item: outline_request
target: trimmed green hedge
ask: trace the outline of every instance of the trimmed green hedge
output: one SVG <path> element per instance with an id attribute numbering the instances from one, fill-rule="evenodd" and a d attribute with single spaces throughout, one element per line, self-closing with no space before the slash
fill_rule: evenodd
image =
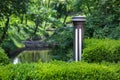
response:
<path id="1" fill-rule="evenodd" d="M 120 60 L 120 40 L 115 40 L 105 39 L 99 40 L 101 39 L 86 39 L 85 42 L 85 47 L 83 51 L 83 56 L 82 56 L 85 61 L 90 62 L 100 62 L 104 61 L 111 62 L 119 62 Z"/>
<path id="2" fill-rule="evenodd" d="M 10 61 L 8 57 L 5 53 L 3 49 L 0 47 L 0 65 L 4 65 L 9 63 Z"/>
<path id="3" fill-rule="evenodd" d="M 119 68 L 120 64 L 119 63 L 117 64 L 97 64 L 93 63 L 77 62 L 78 63 L 74 62 L 69 63 L 58 61 L 54 61 L 50 63 L 43 63 L 39 62 L 38 64 L 32 63 L 34 64 L 19 64 L 15 65 L 11 64 L 6 66 L 0 66 L 0 80 L 120 80 L 120 66 Z"/>

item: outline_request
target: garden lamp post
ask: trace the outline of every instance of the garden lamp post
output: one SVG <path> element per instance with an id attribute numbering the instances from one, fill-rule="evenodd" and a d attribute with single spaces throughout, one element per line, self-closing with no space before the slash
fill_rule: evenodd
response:
<path id="1" fill-rule="evenodd" d="M 72 20 L 74 27 L 74 43 L 73 41 L 74 47 L 74 59 L 76 62 L 80 60 L 81 60 L 82 49 L 84 34 L 84 23 L 86 20 L 84 16 L 76 16 L 72 18 Z"/>

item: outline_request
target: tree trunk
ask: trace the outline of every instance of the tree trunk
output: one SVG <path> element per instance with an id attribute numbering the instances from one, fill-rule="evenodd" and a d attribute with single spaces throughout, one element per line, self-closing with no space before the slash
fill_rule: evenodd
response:
<path id="1" fill-rule="evenodd" d="M 6 37 L 9 26 L 9 17 L 7 17 L 7 22 L 6 20 L 5 26 L 3 30 L 2 36 L 0 40 L 0 45 L 2 43 L 5 38 Z"/>
<path id="2" fill-rule="evenodd" d="M 25 23 L 27 26 L 27 15 L 25 15 Z"/>
<path id="3" fill-rule="evenodd" d="M 21 20 L 21 24 L 23 24 L 23 19 L 24 15 L 23 14 L 20 16 Z"/>
<path id="4" fill-rule="evenodd" d="M 48 0 L 48 9 L 50 5 L 50 0 Z"/>
<path id="5" fill-rule="evenodd" d="M 37 26 L 36 24 L 35 29 L 33 34 L 35 35 L 37 31 L 38 27 L 38 24 Z"/>
<path id="6" fill-rule="evenodd" d="M 34 34 L 35 35 L 39 26 L 39 20 L 37 16 L 37 19 L 35 21 L 35 27 L 33 35 Z"/>
<path id="7" fill-rule="evenodd" d="M 63 23 L 63 25 L 66 26 L 66 20 L 68 16 L 66 13 Z"/>

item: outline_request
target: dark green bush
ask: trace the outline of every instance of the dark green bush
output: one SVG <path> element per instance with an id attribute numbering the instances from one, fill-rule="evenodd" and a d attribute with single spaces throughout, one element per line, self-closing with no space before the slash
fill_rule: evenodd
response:
<path id="1" fill-rule="evenodd" d="M 71 50 L 74 48 L 72 48 L 73 44 L 73 28 L 71 27 L 60 27 L 62 28 L 58 28 L 51 37 L 49 37 L 47 41 L 51 43 L 53 46 L 53 43 L 57 43 L 57 47 L 54 47 L 52 52 L 51 53 L 55 56 L 53 58 L 58 60 L 69 61 L 73 55 Z"/>
<path id="2" fill-rule="evenodd" d="M 85 42 L 85 47 L 83 53 L 83 58 L 85 61 L 92 62 L 100 62 L 105 61 L 112 62 L 116 62 L 120 61 L 120 40 L 116 40 L 104 39 L 103 40 L 97 39 L 87 39 Z"/>
<path id="3" fill-rule="evenodd" d="M 120 78 L 120 64 L 100 64 L 90 63 L 80 62 L 76 63 L 76 62 L 69 63 L 58 61 L 53 61 L 55 62 L 47 63 L 30 64 L 18 64 L 16 65 L 10 64 L 6 66 L 0 66 L 0 80 L 119 80 Z"/>
<path id="4" fill-rule="evenodd" d="M 2 48 L 0 48 L 0 65 L 4 65 L 9 63 L 9 59 Z"/>

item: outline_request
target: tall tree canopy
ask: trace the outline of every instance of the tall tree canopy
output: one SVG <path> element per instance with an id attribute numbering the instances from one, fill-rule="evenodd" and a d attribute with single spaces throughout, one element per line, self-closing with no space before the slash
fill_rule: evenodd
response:
<path id="1" fill-rule="evenodd" d="M 116 0 L 76 0 L 75 6 L 77 6 L 76 10 L 79 11 L 77 10 L 81 10 L 87 17 L 87 21 L 86 26 L 87 24 L 86 33 L 89 38 L 90 37 L 103 38 L 107 38 L 105 37 L 109 38 L 118 39 L 120 38 L 120 15 L 119 17 L 120 9 L 120 1 Z"/>

